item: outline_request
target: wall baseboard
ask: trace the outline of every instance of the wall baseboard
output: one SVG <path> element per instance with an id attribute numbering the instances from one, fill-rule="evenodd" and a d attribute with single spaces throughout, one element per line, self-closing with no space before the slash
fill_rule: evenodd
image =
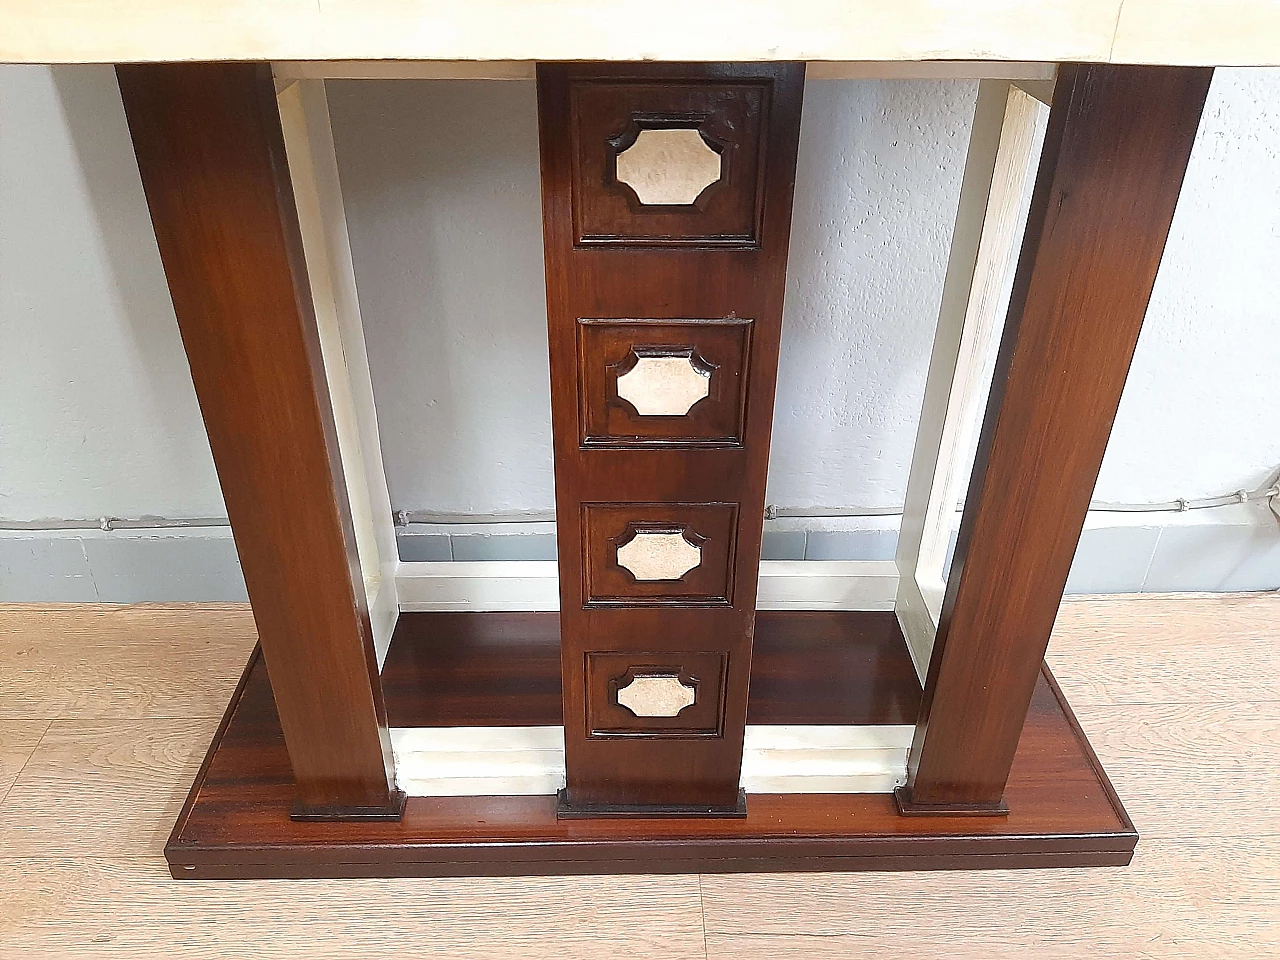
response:
<path id="1" fill-rule="evenodd" d="M 166 531 L 120 530 L 0 531 L 0 602 L 207 602 L 247 600 L 230 529 L 211 527 Z M 1280 588 L 1280 525 L 1265 507 L 1243 505 L 1186 513 L 1090 513 L 1067 585 L 1067 593 L 1248 592 Z M 545 562 L 555 557 L 552 525 L 470 524 L 464 533 L 401 533 L 402 573 L 455 571 L 452 576 L 413 581 L 410 593 L 401 597 L 405 604 L 460 603 L 459 609 L 474 608 L 469 597 L 465 567 L 474 562 L 490 576 L 495 560 L 520 561 L 502 575 L 510 589 L 526 564 L 539 575 L 524 586 L 534 592 L 526 600 L 506 588 L 507 603 L 526 604 L 519 609 L 554 609 L 554 576 L 547 579 Z M 803 560 L 881 562 L 893 556 L 893 518 L 874 518 L 874 524 L 811 524 L 808 530 L 794 521 L 766 525 L 765 554 L 774 573 L 794 572 L 790 588 L 771 600 L 768 582 L 761 582 L 761 605 L 803 606 L 809 596 L 817 607 L 843 604 L 830 594 L 839 585 L 796 562 Z M 454 554 L 451 537 L 465 538 L 462 550 L 467 564 Z M 413 541 L 431 538 L 430 549 Z M 845 573 L 867 573 L 851 566 Z M 450 561 L 447 566 L 422 561 Z"/>

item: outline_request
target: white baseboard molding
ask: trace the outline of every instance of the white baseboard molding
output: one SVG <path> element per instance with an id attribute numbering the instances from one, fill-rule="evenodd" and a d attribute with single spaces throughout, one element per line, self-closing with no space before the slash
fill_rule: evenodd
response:
<path id="1" fill-rule="evenodd" d="M 559 609 L 557 565 L 552 561 L 401 562 L 396 575 L 396 587 L 401 611 L 554 611 Z M 897 589 L 897 569 L 894 561 L 761 561 L 757 608 L 764 610 L 812 609 L 843 610 L 893 610 Z"/>
<path id="2" fill-rule="evenodd" d="M 563 726 L 520 727 L 392 728 L 398 787 L 411 796 L 508 796 L 551 795 L 565 785 Z M 749 793 L 888 793 L 905 781 L 907 755 L 915 728 L 909 725 L 857 726 L 751 725 L 746 728 L 741 785 Z"/>

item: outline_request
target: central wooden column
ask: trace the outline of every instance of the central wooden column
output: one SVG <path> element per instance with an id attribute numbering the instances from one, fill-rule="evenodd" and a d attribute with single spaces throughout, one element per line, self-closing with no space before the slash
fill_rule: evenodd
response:
<path id="1" fill-rule="evenodd" d="M 803 82 L 803 65 L 666 65 L 540 65 L 538 83 L 558 529 L 567 785 L 561 815 L 731 815 L 742 811 L 739 787 L 769 447 Z"/>

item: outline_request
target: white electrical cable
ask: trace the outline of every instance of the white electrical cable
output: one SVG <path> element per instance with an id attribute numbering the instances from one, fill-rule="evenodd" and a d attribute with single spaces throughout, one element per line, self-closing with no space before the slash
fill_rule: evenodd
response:
<path id="1" fill-rule="evenodd" d="M 155 516 L 136 518 L 101 517 L 94 519 L 52 520 L 0 520 L 0 530 L 20 532 L 86 529 L 99 529 L 103 531 L 227 527 L 230 521 L 224 517 L 168 518 Z M 1205 498 L 1183 498 L 1171 501 L 1136 503 L 1092 501 L 1089 510 L 1096 512 L 1138 513 L 1157 512 L 1183 512 L 1265 501 L 1280 520 L 1280 483 L 1263 489 Z M 418 525 L 552 522 L 555 518 L 554 511 L 522 511 L 487 515 L 440 513 L 428 511 L 396 511 L 395 526 Z M 765 520 L 775 520 L 780 518 L 821 519 L 897 516 L 902 513 L 901 507 L 861 507 L 816 509 L 768 505 L 765 509 Z"/>
<path id="2" fill-rule="evenodd" d="M 227 517 L 170 518 L 146 516 L 138 518 L 101 517 L 94 519 L 48 520 L 23 521 L 19 520 L 0 520 L 0 530 L 15 531 L 45 531 L 87 529 L 99 529 L 105 531 L 121 529 L 135 529 L 140 530 L 186 528 L 226 527 L 230 525 Z"/>

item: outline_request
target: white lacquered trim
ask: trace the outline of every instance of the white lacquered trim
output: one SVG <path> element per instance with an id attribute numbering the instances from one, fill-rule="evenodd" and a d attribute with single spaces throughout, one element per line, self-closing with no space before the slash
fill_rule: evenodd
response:
<path id="1" fill-rule="evenodd" d="M 398 784 L 409 796 L 508 796 L 551 795 L 565 785 L 563 726 L 521 727 L 393 728 L 391 734 Z M 909 725 L 854 726 L 811 725 L 748 725 L 746 729 L 741 783 L 747 793 L 888 793 L 905 781 L 907 755 L 915 728 Z"/>
<path id="2" fill-rule="evenodd" d="M 272 64 L 274 74 L 278 80 L 323 79 L 534 80 L 536 62 L 510 60 L 462 61 L 370 60 L 366 61 L 277 61 Z M 812 61 L 807 66 L 807 79 L 962 79 L 1051 80 L 1055 76 L 1056 64 L 1049 62 L 942 60 L 936 61 Z"/>
<path id="3" fill-rule="evenodd" d="M 396 60 L 336 61 L 276 61 L 272 63 L 273 74 L 279 80 L 310 79 L 365 79 L 386 80 L 403 79 L 436 80 L 534 80 L 536 61 L 501 60 L 475 61 L 443 60 L 434 61 Z"/>
<path id="4" fill-rule="evenodd" d="M 392 728 L 390 732 L 396 763 L 396 784 L 410 796 L 505 796 L 552 795 L 565 785 L 565 759 L 563 727 L 559 726 L 516 727 Z"/>
<path id="5" fill-rule="evenodd" d="M 560 609 L 557 564 L 553 561 L 480 561 L 472 562 L 416 562 L 399 564 L 395 581 L 401 611 L 554 611 Z M 893 610 L 897 589 L 897 567 L 893 561 L 761 561 L 757 608 L 763 610 Z"/>
<path id="6" fill-rule="evenodd" d="M 399 564 L 396 581 L 401 611 L 555 611 L 559 609 L 557 565 L 555 561 L 484 561 L 454 562 L 403 562 Z"/>
<path id="7" fill-rule="evenodd" d="M 344 483 L 350 508 L 378 666 L 385 661 L 399 610 L 396 592 L 397 545 L 383 463 L 370 374 L 324 81 L 318 80 L 278 83 L 277 101 L 321 346 L 324 370 L 334 416 Z"/>
<path id="8" fill-rule="evenodd" d="M 741 783 L 747 793 L 888 793 L 905 782 L 907 755 L 915 732 L 912 725 L 855 726 L 811 725 L 750 725 L 746 728 Z"/>
<path id="9" fill-rule="evenodd" d="M 938 617 L 932 609 L 915 577 L 901 577 L 899 584 L 895 607 L 896 615 L 921 686 L 925 685 L 933 645 L 937 629 Z"/>
<path id="10" fill-rule="evenodd" d="M 1010 295 L 1048 112 L 1041 99 L 1052 99 L 1052 90 L 1042 86 L 1035 95 L 1007 82 L 983 81 L 979 89 L 942 299 L 908 482 L 896 557 L 901 576 L 895 610 L 923 684 L 941 612 L 944 570 L 957 504 L 969 480 L 966 468 L 990 386 L 986 379 L 1000 336 Z"/>
<path id="11" fill-rule="evenodd" d="M 365 587 L 369 610 L 370 621 L 378 667 L 381 670 L 387 656 L 399 613 L 399 605 L 395 587 L 394 566 L 389 566 L 386 572 L 371 580 L 365 579 Z"/>
<path id="12" fill-rule="evenodd" d="M 898 571 L 895 561 L 788 561 L 761 561 L 757 603 L 758 610 L 852 610 L 867 611 L 892 610 L 897 589 Z"/>

